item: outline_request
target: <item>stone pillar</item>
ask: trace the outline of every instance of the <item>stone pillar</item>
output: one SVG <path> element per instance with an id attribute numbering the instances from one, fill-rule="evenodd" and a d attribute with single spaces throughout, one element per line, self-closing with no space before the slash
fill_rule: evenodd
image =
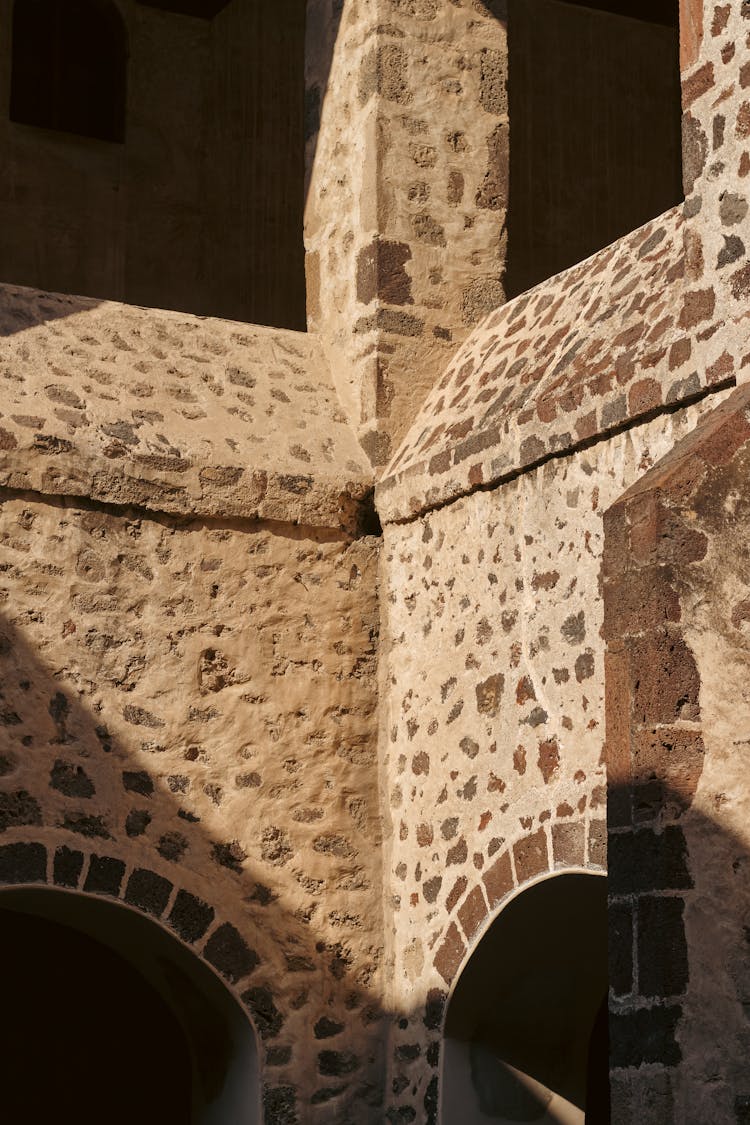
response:
<path id="1" fill-rule="evenodd" d="M 717 4 L 710 0 L 681 0 L 681 57 L 683 100 L 683 131 L 687 282 L 681 325 L 697 331 L 703 365 L 717 369 L 722 379 L 735 374 L 739 380 L 748 378 L 750 366 L 742 361 L 740 321 L 745 315 L 750 294 L 750 65 L 748 51 L 750 40 L 750 4 L 739 0 Z"/>
<path id="2" fill-rule="evenodd" d="M 504 2 L 455 3 L 450 0 L 372 0 L 365 6 L 346 0 L 311 0 L 308 6 L 307 81 L 309 116 L 306 234 L 309 328 L 324 335 L 329 343 L 341 393 L 352 398 L 361 441 L 375 465 L 385 464 L 450 355 L 485 313 L 503 302 L 508 135 L 506 83 L 506 26 Z"/>
<path id="3" fill-rule="evenodd" d="M 608 774 L 610 1002 L 612 1117 L 613 1125 L 657 1125 L 708 1120 L 717 1125 L 734 1125 L 747 1120 L 750 1092 L 747 1064 L 750 1037 L 746 1011 L 750 985 L 746 951 L 750 901 L 747 872 L 750 861 L 750 793 L 746 770 L 748 646 L 750 564 L 746 547 L 750 522 L 747 483 L 750 466 L 750 387 L 743 386 L 709 415 L 606 513 L 603 587 L 606 654 L 606 757 Z"/>

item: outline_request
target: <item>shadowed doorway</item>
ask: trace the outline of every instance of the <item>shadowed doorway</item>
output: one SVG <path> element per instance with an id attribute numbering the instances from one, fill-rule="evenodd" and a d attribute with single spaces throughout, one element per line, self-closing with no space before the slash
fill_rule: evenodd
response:
<path id="1" fill-rule="evenodd" d="M 160 927 L 125 907 L 78 895 L 44 889 L 25 889 L 0 892 L 0 933 L 2 1009 L 0 1060 L 3 1119 L 18 1125 L 57 1121 L 93 1125 L 253 1125 L 260 1122 L 256 1042 L 250 1022 L 213 972 Z"/>
<path id="2" fill-rule="evenodd" d="M 608 1125 L 609 1113 L 607 1021 L 607 884 L 602 876 L 563 873 L 536 884 L 516 896 L 493 921 L 461 973 L 448 1006 L 444 1037 L 441 1125 L 513 1125 L 517 1122 L 534 1122 L 540 1125 Z"/>

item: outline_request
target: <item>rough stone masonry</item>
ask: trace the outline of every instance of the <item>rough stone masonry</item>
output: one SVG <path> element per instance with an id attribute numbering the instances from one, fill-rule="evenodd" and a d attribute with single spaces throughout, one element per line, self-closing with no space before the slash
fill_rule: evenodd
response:
<path id="1" fill-rule="evenodd" d="M 508 100 L 512 7 L 486 0 L 310 0 L 306 7 L 306 333 L 21 287 L 9 276 L 0 292 L 0 886 L 47 885 L 121 902 L 165 927 L 219 973 L 258 1031 L 265 1125 L 438 1125 L 443 1084 L 443 1024 L 454 986 L 484 936 L 525 889 L 563 872 L 609 874 L 611 1102 L 616 1125 L 739 1125 L 750 1120 L 749 820 L 748 376 L 750 372 L 750 3 L 680 2 L 684 201 L 511 301 L 504 299 L 513 129 Z"/>

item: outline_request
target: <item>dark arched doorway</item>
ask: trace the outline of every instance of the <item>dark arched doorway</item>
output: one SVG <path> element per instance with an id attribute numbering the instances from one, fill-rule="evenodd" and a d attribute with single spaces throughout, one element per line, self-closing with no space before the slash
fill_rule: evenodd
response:
<path id="1" fill-rule="evenodd" d="M 244 1013 L 211 969 L 155 923 L 124 907 L 85 896 L 44 889 L 23 889 L 0 892 L 0 994 L 3 1000 L 0 1027 L 0 1076 L 4 1119 L 15 1122 L 73 1121 L 80 1125 L 202 1125 L 253 1125 L 260 1121 L 257 1050 L 254 1032 Z"/>
<path id="2" fill-rule="evenodd" d="M 513 899 L 494 920 L 461 973 L 447 1008 L 443 1061 L 441 1125 L 501 1125 L 529 1121 L 543 1125 L 606 1125 L 609 1118 L 607 1027 L 607 881 L 599 876 L 567 872 L 533 885 Z"/>

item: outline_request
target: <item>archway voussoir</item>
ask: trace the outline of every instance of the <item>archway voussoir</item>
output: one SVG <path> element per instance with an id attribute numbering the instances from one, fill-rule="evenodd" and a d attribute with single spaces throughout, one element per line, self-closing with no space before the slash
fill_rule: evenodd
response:
<path id="1" fill-rule="evenodd" d="M 56 886 L 74 890 L 78 888 L 83 870 L 85 861 L 84 853 L 76 849 L 72 849 L 65 845 L 61 845 L 55 850 L 53 862 L 53 881 Z"/>
<path id="2" fill-rule="evenodd" d="M 4 884 L 47 883 L 47 850 L 43 844 L 31 842 L 18 842 L 0 846 L 0 885 Z"/>
<path id="3" fill-rule="evenodd" d="M 433 960 L 434 966 L 445 982 L 450 985 L 455 977 L 466 953 L 466 947 L 455 922 L 451 922 L 444 939 Z"/>

